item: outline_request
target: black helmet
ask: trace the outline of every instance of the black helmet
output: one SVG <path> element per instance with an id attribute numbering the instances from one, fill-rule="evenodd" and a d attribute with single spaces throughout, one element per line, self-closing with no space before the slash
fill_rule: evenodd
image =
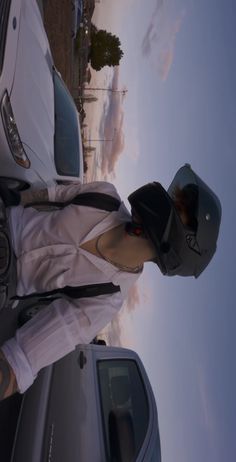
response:
<path id="1" fill-rule="evenodd" d="M 153 243 L 157 251 L 157 257 L 156 262 L 163 274 L 169 275 L 194 276 L 197 278 L 209 263 L 215 253 L 221 218 L 221 208 L 220 201 L 214 193 L 195 173 L 191 168 L 189 164 L 186 164 L 178 170 L 167 192 L 165 190 L 160 183 L 155 182 L 147 184 L 132 193 L 128 198 L 133 210 L 141 218 L 144 231 Z M 192 196 L 192 212 L 196 226 L 190 227 L 183 224 L 173 201 L 175 190 L 177 186 Z"/>

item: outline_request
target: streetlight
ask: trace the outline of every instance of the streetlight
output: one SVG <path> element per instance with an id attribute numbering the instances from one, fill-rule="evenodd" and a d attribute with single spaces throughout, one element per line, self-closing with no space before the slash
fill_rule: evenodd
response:
<path id="1" fill-rule="evenodd" d="M 85 90 L 100 91 L 106 91 L 114 93 L 122 93 L 120 94 L 124 95 L 126 94 L 128 90 L 126 89 L 120 90 L 111 88 L 107 88 L 95 87 L 96 88 L 88 87 L 84 87 L 84 92 Z"/>

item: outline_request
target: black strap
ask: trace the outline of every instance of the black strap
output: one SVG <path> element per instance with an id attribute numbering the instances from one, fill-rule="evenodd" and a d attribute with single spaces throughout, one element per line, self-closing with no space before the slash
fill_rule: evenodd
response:
<path id="1" fill-rule="evenodd" d="M 77 195 L 73 198 L 65 202 L 55 202 L 49 201 L 37 202 L 33 202 L 26 205 L 25 204 L 25 208 L 29 207 L 40 206 L 44 206 L 62 209 L 71 204 L 84 206 L 93 207 L 102 210 L 108 211 L 110 212 L 119 210 L 120 204 L 120 200 L 114 197 L 104 193 L 94 192 L 88 192 L 86 193 L 81 193 Z"/>
<path id="2" fill-rule="evenodd" d="M 77 287 L 66 286 L 60 289 L 56 289 L 52 291 L 41 293 L 34 293 L 20 297 L 17 296 L 13 299 L 22 300 L 26 300 L 36 296 L 41 299 L 48 297 L 52 301 L 57 298 L 65 298 L 76 299 L 84 297 L 92 297 L 107 294 L 112 294 L 120 291 L 120 286 L 116 286 L 112 282 L 108 283 L 92 284 L 84 286 L 75 286 Z M 114 197 L 104 193 L 94 192 L 88 192 L 79 194 L 70 200 L 65 202 L 52 202 L 48 201 L 31 203 L 24 207 L 45 206 L 55 208 L 62 209 L 71 204 L 92 207 L 110 212 L 119 210 L 120 204 L 120 200 Z"/>
<path id="3" fill-rule="evenodd" d="M 42 300 L 48 297 L 52 301 L 58 298 L 67 298 L 71 299 L 86 298 L 92 297 L 100 295 L 112 294 L 120 291 L 120 286 L 115 285 L 110 282 L 108 283 L 103 283 L 93 284 L 82 286 L 70 287 L 72 286 L 66 286 L 60 289 L 56 289 L 51 291 L 40 293 L 32 293 L 28 295 L 22 296 L 16 296 L 11 299 L 18 300 L 27 300 L 36 297 Z"/>

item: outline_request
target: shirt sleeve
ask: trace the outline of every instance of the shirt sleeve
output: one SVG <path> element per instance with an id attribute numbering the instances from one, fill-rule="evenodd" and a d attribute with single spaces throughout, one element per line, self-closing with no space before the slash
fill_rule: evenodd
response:
<path id="1" fill-rule="evenodd" d="M 108 182 L 98 181 L 89 183 L 82 184 L 73 182 L 69 184 L 64 185 L 62 184 L 58 185 L 56 184 L 48 187 L 48 193 L 49 201 L 56 202 L 54 201 L 64 202 L 71 199 L 80 193 L 89 192 L 100 192 L 108 194 L 120 200 L 120 197 L 114 185 Z"/>
<path id="2" fill-rule="evenodd" d="M 41 369 L 53 363 L 63 357 L 74 349 L 76 345 L 88 343 L 97 335 L 99 331 L 107 325 L 117 313 L 122 304 L 121 292 L 110 295 L 102 295 L 91 298 L 85 298 L 73 301 L 73 304 L 68 301 L 61 299 L 56 300 L 48 306 L 44 308 L 31 320 L 16 331 L 15 337 L 5 342 L 2 347 L 2 350 L 5 355 L 15 374 L 19 390 L 22 393 L 26 391 L 32 383 Z"/>

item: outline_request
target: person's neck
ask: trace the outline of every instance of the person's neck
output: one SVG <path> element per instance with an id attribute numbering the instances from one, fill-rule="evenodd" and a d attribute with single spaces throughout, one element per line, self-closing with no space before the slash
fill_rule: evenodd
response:
<path id="1" fill-rule="evenodd" d="M 117 227 L 110 230 L 102 235 L 99 240 L 99 249 L 103 256 L 111 261 L 130 268 L 141 269 L 144 263 L 149 260 L 153 259 L 155 255 L 154 249 L 151 243 L 145 238 L 140 236 L 132 235 L 128 234 L 125 229 L 125 223 Z"/>

